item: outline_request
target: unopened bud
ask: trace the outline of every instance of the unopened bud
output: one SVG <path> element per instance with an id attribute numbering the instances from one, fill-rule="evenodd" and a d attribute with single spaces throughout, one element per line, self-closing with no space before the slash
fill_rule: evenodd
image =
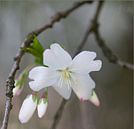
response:
<path id="1" fill-rule="evenodd" d="M 100 106 L 100 102 L 96 93 L 95 92 L 94 90 L 93 92 L 90 98 L 89 97 L 90 102 L 91 102 L 96 106 Z"/>
<path id="2" fill-rule="evenodd" d="M 38 110 L 38 117 L 41 118 L 45 115 L 47 108 L 48 104 L 48 100 L 47 102 L 46 98 L 41 98 L 37 108 Z"/>
<path id="3" fill-rule="evenodd" d="M 13 96 L 19 96 L 21 93 L 23 89 L 23 87 L 20 87 L 16 86 L 13 90 Z"/>
<path id="4" fill-rule="evenodd" d="M 19 113 L 19 119 L 21 123 L 27 123 L 33 115 L 34 111 L 35 112 L 37 104 L 33 101 L 33 95 L 30 95 L 24 100 Z"/>

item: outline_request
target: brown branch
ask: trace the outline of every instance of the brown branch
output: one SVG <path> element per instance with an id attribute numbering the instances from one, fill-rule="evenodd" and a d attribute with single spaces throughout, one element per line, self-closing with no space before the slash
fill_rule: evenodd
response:
<path id="1" fill-rule="evenodd" d="M 14 81 L 17 70 L 19 70 L 19 66 L 22 58 L 24 54 L 24 53 L 21 48 L 24 48 L 30 46 L 33 41 L 34 35 L 38 36 L 41 33 L 46 30 L 50 28 L 52 28 L 55 23 L 60 21 L 60 20 L 65 18 L 71 14 L 73 12 L 80 7 L 85 4 L 89 4 L 93 2 L 93 1 L 89 0 L 91 1 L 86 1 L 76 2 L 72 7 L 65 11 L 56 13 L 51 19 L 49 23 L 44 25 L 44 26 L 28 34 L 28 36 L 26 36 L 26 38 L 22 44 L 22 45 L 19 50 L 17 54 L 17 55 L 14 60 L 14 64 L 12 68 L 10 73 L 6 82 L 6 99 L 5 112 L 3 121 L 1 129 L 7 129 L 8 125 L 9 118 L 11 109 L 12 109 L 12 101 L 13 93 L 12 91 L 14 87 Z"/>
<path id="2" fill-rule="evenodd" d="M 110 62 L 114 64 L 116 64 L 124 68 L 131 69 L 129 70 L 134 70 L 134 65 L 132 64 L 130 64 L 119 59 L 117 55 L 115 55 L 113 51 L 107 46 L 104 40 L 101 36 L 99 30 L 99 29 L 98 27 L 95 31 L 94 29 L 94 33 L 97 43 L 102 50 L 102 51 L 104 55 L 108 60 Z"/>
<path id="3" fill-rule="evenodd" d="M 92 23 L 91 27 L 89 23 L 88 27 L 89 26 L 87 29 L 83 39 L 78 49 L 81 49 L 83 46 L 84 43 L 85 45 L 87 41 L 90 34 L 90 33 L 94 33 L 97 43 L 102 50 L 102 51 L 104 55 L 108 60 L 110 62 L 114 64 L 116 64 L 124 68 L 131 69 L 129 70 L 134 70 L 134 65 L 131 64 L 123 61 L 118 58 L 106 44 L 104 40 L 101 36 L 100 34 L 99 27 L 98 19 L 103 5 L 104 1 L 100 1 L 98 4 L 98 8 L 97 8 L 93 21 L 92 19 Z"/>
<path id="4" fill-rule="evenodd" d="M 19 65 L 22 57 L 24 54 L 24 52 L 20 49 L 17 54 L 17 55 L 14 60 L 15 61 L 10 73 L 8 78 L 6 82 L 6 99 L 5 112 L 3 121 L 1 129 L 7 129 L 8 125 L 9 115 L 10 117 L 10 112 L 12 108 L 12 101 L 13 93 L 12 91 L 14 87 L 14 83 L 15 75 L 18 69 L 19 69 Z M 30 33 L 22 44 L 21 48 L 22 48 L 26 47 L 30 45 L 31 42 L 32 44 L 32 41 L 33 37 Z"/>
<path id="5" fill-rule="evenodd" d="M 33 33 L 36 33 L 38 35 L 39 34 L 45 30 L 49 28 L 52 28 L 55 22 L 57 22 L 64 18 L 65 18 L 72 13 L 72 12 L 80 7 L 85 4 L 90 4 L 94 1 L 92 0 L 85 0 L 87 1 L 83 1 L 74 3 L 74 5 L 69 9 L 65 11 L 61 12 L 59 12 L 53 16 L 50 22 L 37 30 Z"/>
<path id="6" fill-rule="evenodd" d="M 92 24 L 90 26 L 90 22 L 89 25 L 87 26 L 89 26 L 86 31 L 82 40 L 79 46 L 78 47 L 77 51 L 76 49 L 76 54 L 77 54 L 81 51 L 83 47 L 86 43 L 86 41 L 87 41 L 89 36 L 91 32 L 93 32 L 94 29 L 97 28 L 98 24 L 97 24 L 101 10 L 103 5 L 104 1 L 99 1 L 101 2 L 98 2 L 97 8 L 95 12 L 94 16 L 92 20 Z"/>
<path id="7" fill-rule="evenodd" d="M 62 101 L 54 117 L 54 120 L 50 129 L 56 129 L 58 125 L 58 124 L 61 119 L 65 106 L 67 102 L 67 100 L 63 99 L 62 100 Z"/>

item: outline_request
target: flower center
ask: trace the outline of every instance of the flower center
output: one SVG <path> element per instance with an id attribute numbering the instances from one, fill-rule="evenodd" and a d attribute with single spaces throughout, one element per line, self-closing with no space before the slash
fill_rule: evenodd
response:
<path id="1" fill-rule="evenodd" d="M 58 86 L 59 85 L 61 88 L 63 85 L 63 84 L 67 86 L 68 86 L 68 89 L 70 87 L 72 82 L 72 78 L 71 74 L 72 72 L 67 68 L 63 70 L 58 70 L 60 73 L 60 77 Z"/>
<path id="2" fill-rule="evenodd" d="M 67 80 L 71 78 L 71 71 L 70 71 L 67 69 L 64 70 L 63 69 L 61 73 L 64 80 Z"/>

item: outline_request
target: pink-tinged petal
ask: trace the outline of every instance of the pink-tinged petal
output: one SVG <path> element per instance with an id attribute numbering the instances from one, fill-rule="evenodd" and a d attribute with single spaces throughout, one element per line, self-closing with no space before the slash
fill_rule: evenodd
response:
<path id="1" fill-rule="evenodd" d="M 71 64 L 72 59 L 68 52 L 63 49 L 59 44 L 55 43 L 51 45 L 50 48 L 50 49 L 45 50 L 43 54 L 43 57 L 44 65 L 46 65 L 51 68 L 54 69 L 62 69 L 68 66 L 69 66 L 70 62 Z"/>
<path id="2" fill-rule="evenodd" d="M 13 90 L 13 96 L 19 96 L 21 93 L 23 89 L 23 87 L 21 87 L 21 88 L 17 86 L 17 88 L 16 86 Z"/>
<path id="3" fill-rule="evenodd" d="M 29 96 L 24 100 L 19 113 L 19 119 L 21 123 L 25 123 L 29 121 L 36 109 L 36 103 L 33 101 L 32 96 L 31 94 L 30 96 Z"/>
<path id="4" fill-rule="evenodd" d="M 92 90 L 93 89 L 95 88 L 95 83 L 92 79 L 88 74 L 81 74 L 83 75 L 79 74 L 74 74 L 73 77 L 74 85 L 72 85 L 73 90 L 80 100 L 81 100 L 85 101 L 89 99 L 89 96 L 91 96 Z"/>
<path id="5" fill-rule="evenodd" d="M 33 68 L 29 73 L 29 78 L 33 80 L 29 82 L 29 85 L 32 90 L 37 91 L 41 90 L 41 89 L 49 86 L 52 85 L 57 81 L 58 77 L 58 73 L 56 71 L 49 69 L 51 68 L 40 66 Z"/>
<path id="6" fill-rule="evenodd" d="M 44 102 L 44 98 L 43 98 L 39 101 L 41 101 L 38 105 L 37 109 L 38 111 L 38 117 L 41 118 L 45 115 L 47 108 L 48 104 L 47 100 L 46 102 Z"/>
<path id="7" fill-rule="evenodd" d="M 96 93 L 95 92 L 94 90 L 93 92 L 90 98 L 89 97 L 90 102 L 91 102 L 96 106 L 100 106 L 100 102 Z"/>
<path id="8" fill-rule="evenodd" d="M 89 73 L 90 69 L 90 66 L 89 68 L 91 61 L 93 61 L 94 58 L 95 60 L 96 54 L 95 52 L 84 51 L 80 53 L 76 56 L 74 58 L 69 68 L 70 68 L 71 71 L 78 73 L 85 73 L 83 74 L 88 73 Z"/>

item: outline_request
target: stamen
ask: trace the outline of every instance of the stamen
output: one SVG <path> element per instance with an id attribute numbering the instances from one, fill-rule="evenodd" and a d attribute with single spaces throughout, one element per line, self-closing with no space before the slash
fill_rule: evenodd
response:
<path id="1" fill-rule="evenodd" d="M 63 70 L 59 70 L 60 74 L 60 78 L 58 84 L 59 87 L 62 87 L 63 82 L 63 80 L 66 85 L 67 85 L 68 89 L 71 87 L 71 79 L 72 81 L 71 77 L 72 79 L 71 74 L 71 70 L 70 72 L 68 68 L 67 68 Z"/>

